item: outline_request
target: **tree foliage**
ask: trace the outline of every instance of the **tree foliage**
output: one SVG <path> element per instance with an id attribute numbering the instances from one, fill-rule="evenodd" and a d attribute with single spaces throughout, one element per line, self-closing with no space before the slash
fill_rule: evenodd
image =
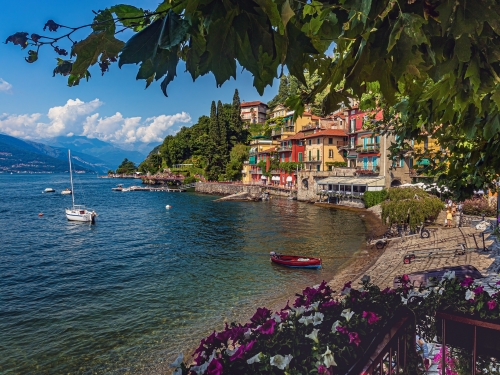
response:
<path id="1" fill-rule="evenodd" d="M 46 25 L 50 32 L 69 30 L 67 34 L 55 37 L 18 32 L 8 37 L 6 41 L 28 49 L 27 62 L 35 62 L 39 57 L 41 45 L 50 45 L 60 57 L 67 54 L 60 44 L 67 38 L 71 45 L 70 59 L 60 59 L 53 73 L 67 75 L 69 85 L 77 85 L 81 78 L 89 78 L 88 68 L 98 63 L 103 73 L 117 59 L 119 66 L 126 64 L 140 64 L 137 79 L 144 79 L 147 87 L 153 80 L 162 80 L 161 88 L 166 96 L 168 84 L 175 78 L 179 62 L 184 61 L 186 69 L 193 79 L 210 72 L 214 75 L 218 87 L 235 76 L 239 65 L 254 75 L 253 83 L 259 93 L 281 75 L 284 67 L 305 89 L 287 99 L 286 104 L 300 115 L 304 109 L 304 103 L 313 103 L 317 95 L 327 90 L 323 103 L 323 112 L 329 113 L 351 98 L 365 97 L 367 105 L 385 110 L 384 127 L 404 139 L 417 139 L 424 134 L 432 134 L 446 152 L 436 162 L 435 171 L 443 179 L 451 182 L 453 188 L 467 191 L 491 182 L 500 169 L 500 3 L 496 0 L 419 0 L 405 1 L 383 0 L 319 0 L 307 1 L 287 0 L 219 1 L 165 0 L 152 12 L 126 5 L 117 5 L 98 12 L 89 27 L 92 31 L 87 38 L 74 44 L 70 35 L 83 27 L 68 28 L 50 20 Z M 123 27 L 137 32 L 124 44 L 115 36 Z M 304 71 L 319 77 L 312 84 L 307 82 Z M 334 45 L 333 56 L 330 49 Z"/>
<path id="2" fill-rule="evenodd" d="M 116 173 L 119 174 L 131 174 L 137 171 L 137 168 L 134 162 L 130 161 L 126 158 L 125 158 L 120 165 L 116 170 Z"/>
<path id="3" fill-rule="evenodd" d="M 418 188 L 391 188 L 387 190 L 387 200 L 381 203 L 382 211 L 381 217 L 383 221 L 390 225 L 403 222 L 408 223 L 412 229 L 429 219 L 434 219 L 444 207 L 443 202 L 435 196 L 431 195 L 423 190 Z"/>
<path id="4" fill-rule="evenodd" d="M 363 200 L 365 204 L 366 208 L 369 208 L 379 204 L 383 202 L 387 197 L 387 190 L 384 189 L 380 191 L 366 191 L 363 195 Z"/>

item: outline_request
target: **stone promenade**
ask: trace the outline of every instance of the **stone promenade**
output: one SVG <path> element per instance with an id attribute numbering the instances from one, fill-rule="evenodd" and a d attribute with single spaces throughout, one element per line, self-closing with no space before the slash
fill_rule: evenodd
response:
<path id="1" fill-rule="evenodd" d="M 395 276 L 449 266 L 471 265 L 478 269 L 484 276 L 498 275 L 500 268 L 500 250 L 493 235 L 485 232 L 485 247 L 491 250 L 483 252 L 483 241 L 481 235 L 481 231 L 474 228 L 437 228 L 428 228 L 431 232 L 429 238 L 425 239 L 418 236 L 408 236 L 403 240 L 399 238 L 390 241 L 376 261 L 369 264 L 363 269 L 358 268 L 353 272 L 341 272 L 329 284 L 338 292 L 346 281 L 354 280 L 353 285 L 357 287 L 361 277 L 365 274 L 371 276 L 371 281 L 381 288 L 393 287 L 393 281 Z M 418 256 L 408 264 L 404 264 L 404 256 L 414 252 Z M 460 248 L 460 244 L 465 244 L 466 251 L 465 255 L 455 255 L 454 250 Z M 367 258 L 374 255 L 376 249 L 368 249 Z M 420 256 L 433 251 L 433 256 Z"/>

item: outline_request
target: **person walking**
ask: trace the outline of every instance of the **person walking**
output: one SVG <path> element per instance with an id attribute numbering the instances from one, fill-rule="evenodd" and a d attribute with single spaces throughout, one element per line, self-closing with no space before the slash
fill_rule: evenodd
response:
<path id="1" fill-rule="evenodd" d="M 452 227 L 453 214 L 451 209 L 449 208 L 447 211 L 447 217 L 446 215 L 447 223 L 447 227 L 450 228 Z"/>

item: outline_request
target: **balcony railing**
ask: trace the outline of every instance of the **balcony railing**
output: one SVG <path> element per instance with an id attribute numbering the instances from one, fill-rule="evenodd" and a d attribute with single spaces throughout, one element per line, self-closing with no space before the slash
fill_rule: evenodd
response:
<path id="1" fill-rule="evenodd" d="M 278 152 L 281 152 L 292 151 L 292 147 L 288 146 L 286 146 L 278 148 Z"/>
<path id="2" fill-rule="evenodd" d="M 252 174 L 262 174 L 262 169 L 253 169 L 249 172 Z"/>
<path id="3" fill-rule="evenodd" d="M 282 130 L 280 129 L 276 129 L 278 130 L 272 130 L 272 131 L 271 135 L 274 136 L 280 135 L 282 134 Z"/>
<path id="4" fill-rule="evenodd" d="M 376 145 L 365 146 L 361 145 L 357 145 L 356 147 L 356 151 L 359 153 L 365 153 L 376 152 L 380 151 L 380 144 L 376 144 Z"/>
<path id="5" fill-rule="evenodd" d="M 316 158 L 314 157 L 310 159 L 306 158 L 304 158 L 303 162 L 306 163 L 320 163 L 322 161 L 321 158 Z"/>

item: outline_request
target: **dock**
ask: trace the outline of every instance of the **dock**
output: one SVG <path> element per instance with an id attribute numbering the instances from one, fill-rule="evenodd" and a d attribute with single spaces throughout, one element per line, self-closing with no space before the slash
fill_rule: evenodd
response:
<path id="1" fill-rule="evenodd" d="M 136 186 L 132 186 L 128 188 L 123 188 L 125 189 L 129 189 L 126 191 L 142 191 L 161 192 L 186 192 L 186 189 L 182 188 L 159 187 L 153 187 L 155 186 L 147 187 Z"/>

